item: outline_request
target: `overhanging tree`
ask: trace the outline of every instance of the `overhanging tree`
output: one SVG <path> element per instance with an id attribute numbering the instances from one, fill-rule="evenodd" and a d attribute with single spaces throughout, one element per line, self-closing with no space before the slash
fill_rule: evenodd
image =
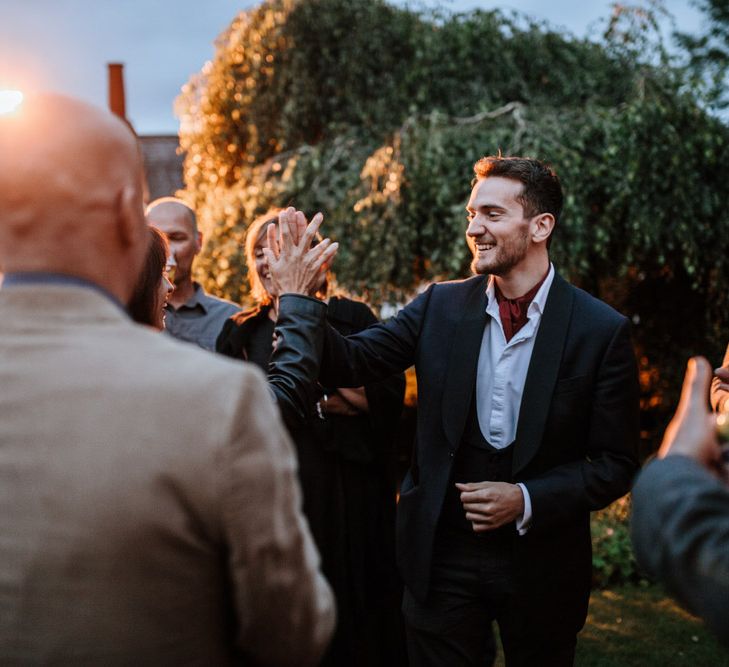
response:
<path id="1" fill-rule="evenodd" d="M 723 123 L 705 112 L 689 85 L 688 71 L 672 67 L 664 50 L 645 51 L 651 41 L 629 11 L 617 12 L 604 43 L 573 39 L 522 17 L 493 12 L 424 15 L 374 0 L 272 0 L 239 15 L 218 39 L 215 58 L 188 83 L 178 101 L 187 188 L 210 239 L 199 269 L 208 287 L 232 299 L 244 299 L 247 291 L 241 245 L 249 221 L 271 206 L 294 205 L 308 212 L 324 211 L 327 234 L 342 241 L 336 268 L 340 284 L 374 302 L 405 298 L 423 281 L 467 276 L 469 255 L 464 239 L 466 203 L 473 162 L 486 153 L 527 154 L 552 162 L 563 180 L 567 196 L 565 212 L 552 247 L 558 270 L 633 318 L 646 392 L 645 409 L 669 406 L 687 354 L 701 351 L 716 360 L 729 333 L 729 315 L 722 306 L 729 270 L 725 239 L 729 230 L 729 132 Z"/>

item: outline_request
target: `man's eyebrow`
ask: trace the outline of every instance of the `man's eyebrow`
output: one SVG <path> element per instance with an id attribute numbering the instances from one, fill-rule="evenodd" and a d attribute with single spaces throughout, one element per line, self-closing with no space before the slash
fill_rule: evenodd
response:
<path id="1" fill-rule="evenodd" d="M 504 211 L 508 209 L 503 205 L 495 203 L 482 203 L 477 206 L 478 209 L 498 209 Z M 470 204 L 466 206 L 466 210 L 475 210 L 477 209 L 470 205 Z"/>

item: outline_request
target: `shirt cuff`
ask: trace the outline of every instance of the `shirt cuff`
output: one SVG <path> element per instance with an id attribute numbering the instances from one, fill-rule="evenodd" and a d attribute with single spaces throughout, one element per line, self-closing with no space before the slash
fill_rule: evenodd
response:
<path id="1" fill-rule="evenodd" d="M 524 501 L 524 511 L 522 515 L 516 519 L 516 528 L 519 535 L 525 535 L 530 527 L 532 518 L 532 507 L 529 493 L 526 487 L 523 483 L 517 483 L 517 486 L 521 489 Z"/>
<path id="2" fill-rule="evenodd" d="M 310 302 L 322 306 L 326 306 L 326 302 L 312 296 L 302 294 L 289 292 L 286 292 L 280 295 L 280 302 L 287 301 L 291 298 Z"/>

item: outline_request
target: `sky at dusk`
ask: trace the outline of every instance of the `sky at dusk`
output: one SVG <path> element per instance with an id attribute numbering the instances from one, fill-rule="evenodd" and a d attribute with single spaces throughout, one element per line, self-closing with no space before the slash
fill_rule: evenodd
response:
<path id="1" fill-rule="evenodd" d="M 107 89 L 106 62 L 122 62 L 125 66 L 127 114 L 140 134 L 173 134 L 179 126 L 171 108 L 181 86 L 213 56 L 215 39 L 239 11 L 257 3 L 226 0 L 0 0 L 0 88 L 19 88 L 23 90 L 53 90 L 79 97 L 98 105 L 106 105 Z M 413 7 L 443 6 L 455 12 L 477 8 L 521 11 L 581 37 L 599 33 L 611 10 L 610 0 L 513 0 L 509 2 L 496 2 L 465 0 L 410 3 Z M 701 17 L 688 0 L 666 0 L 665 5 L 682 30 L 694 31 L 700 29 Z"/>

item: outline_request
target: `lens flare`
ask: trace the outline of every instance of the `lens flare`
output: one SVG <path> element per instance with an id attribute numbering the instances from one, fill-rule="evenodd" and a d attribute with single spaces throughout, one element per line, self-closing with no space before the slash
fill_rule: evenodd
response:
<path id="1" fill-rule="evenodd" d="M 18 90 L 0 90 L 0 115 L 10 114 L 18 110 L 23 101 L 24 97 L 22 92 Z"/>

